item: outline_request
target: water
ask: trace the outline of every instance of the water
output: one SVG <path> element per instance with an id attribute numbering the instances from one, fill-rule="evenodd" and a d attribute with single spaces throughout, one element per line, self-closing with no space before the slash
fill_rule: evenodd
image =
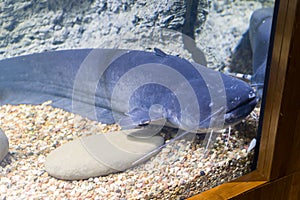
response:
<path id="1" fill-rule="evenodd" d="M 134 49 L 148 51 L 158 48 L 169 54 L 176 55 L 201 64 L 216 70 L 252 74 L 251 55 L 248 42 L 239 43 L 245 39 L 244 33 L 248 31 L 250 17 L 253 11 L 259 8 L 273 5 L 273 1 L 208 1 L 204 0 L 194 1 L 186 1 L 180 0 L 166 1 L 154 0 L 145 2 L 141 0 L 133 1 L 102 1 L 98 0 L 82 1 L 45 0 L 41 1 L 10 1 L 0 2 L 0 17 L 1 21 L 0 32 L 0 59 L 48 51 L 67 49 L 90 48 L 105 48 Z M 154 157 L 150 161 L 124 173 L 108 176 L 113 186 L 119 186 L 122 193 L 118 197 L 116 190 L 108 188 L 104 196 L 110 193 L 112 197 L 129 198 L 131 189 L 144 192 L 143 198 L 171 198 L 187 197 L 247 173 L 251 170 L 253 159 L 253 150 L 247 153 L 247 149 L 251 142 L 256 136 L 257 118 L 252 116 L 258 116 L 261 108 L 257 107 L 253 114 L 231 130 L 225 130 L 213 132 L 209 131 L 204 140 L 193 137 L 172 139 L 172 130 L 164 131 L 160 134 L 166 139 L 166 144 L 160 154 Z M 118 176 L 122 176 L 121 181 L 132 183 L 133 187 L 128 189 L 118 183 Z M 8 162 L 5 159 L 0 168 L 5 169 L 15 161 Z M 102 193 L 95 189 L 87 189 L 87 191 L 100 197 Z M 158 173 L 153 177 L 147 171 L 152 168 L 157 169 Z M 105 183 L 105 177 L 99 177 L 98 181 L 90 180 L 88 182 L 96 185 L 99 180 Z M 7 123 L 2 119 L 1 128 L 8 133 Z M 244 165 L 244 169 L 239 167 L 235 172 L 231 163 Z M 165 182 L 173 180 L 174 187 L 164 183 L 163 177 L 167 177 Z M 139 182 L 143 177 L 148 180 L 149 184 Z M 76 188 L 81 182 L 79 181 L 70 186 Z M 63 190 L 64 195 L 70 195 L 69 191 Z M 39 191 L 36 196 L 41 197 L 43 192 Z M 30 192 L 21 191 L 26 197 Z M 3 111 L 6 119 L 10 114 Z M 17 193 L 12 190 L 9 197 Z M 142 197 L 140 193 L 132 198 Z M 237 51 L 240 46 L 244 51 Z M 166 196 L 160 196 L 163 191 Z M 193 177 L 186 180 L 186 176 Z M 140 185 L 133 185 L 137 181 Z M 155 190 L 151 190 L 152 185 Z M 137 177 L 132 175 L 136 173 Z M 152 181 L 157 179 L 161 181 Z"/>

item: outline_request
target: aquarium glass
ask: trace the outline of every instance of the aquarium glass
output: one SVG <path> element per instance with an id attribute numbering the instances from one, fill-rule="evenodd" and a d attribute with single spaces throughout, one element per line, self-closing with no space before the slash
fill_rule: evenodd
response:
<path id="1" fill-rule="evenodd" d="M 60 0 L 22 1 L 6 0 L 0 2 L 0 199 L 184 199 L 249 173 L 256 168 L 259 142 L 258 126 L 261 116 L 261 100 L 264 96 L 264 82 L 270 59 L 268 58 L 275 0 L 106 0 L 68 1 Z"/>

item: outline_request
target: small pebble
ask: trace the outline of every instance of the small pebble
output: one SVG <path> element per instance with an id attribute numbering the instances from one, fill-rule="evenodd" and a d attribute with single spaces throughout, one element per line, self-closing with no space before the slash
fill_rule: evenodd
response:
<path id="1" fill-rule="evenodd" d="M 200 175 L 203 176 L 205 175 L 205 172 L 204 171 L 200 171 Z"/>

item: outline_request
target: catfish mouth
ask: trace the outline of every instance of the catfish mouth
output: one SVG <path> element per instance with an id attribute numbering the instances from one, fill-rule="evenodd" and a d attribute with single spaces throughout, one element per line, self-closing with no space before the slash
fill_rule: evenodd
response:
<path id="1" fill-rule="evenodd" d="M 248 100 L 243 102 L 236 107 L 226 112 L 225 116 L 224 117 L 225 121 L 225 125 L 231 125 L 240 121 L 250 114 L 255 107 L 259 99 L 257 96 L 253 96 L 253 97 L 248 99 Z"/>

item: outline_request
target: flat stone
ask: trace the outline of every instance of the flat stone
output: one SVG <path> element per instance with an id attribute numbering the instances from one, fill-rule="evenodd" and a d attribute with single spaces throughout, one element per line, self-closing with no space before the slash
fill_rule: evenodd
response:
<path id="1" fill-rule="evenodd" d="M 7 154 L 8 153 L 9 145 L 8 139 L 2 130 L 0 128 L 0 162 L 2 161 Z"/>
<path id="2" fill-rule="evenodd" d="M 143 162 L 152 156 L 144 158 L 145 155 L 151 152 L 157 153 L 160 151 L 157 148 L 161 146 L 164 142 L 163 136 L 155 136 L 147 138 L 139 138 L 130 135 L 137 131 L 135 128 L 130 130 L 125 130 L 109 133 L 89 136 L 78 139 L 61 146 L 50 153 L 46 159 L 45 166 L 46 171 L 52 176 L 60 179 L 69 180 L 74 180 L 87 179 L 91 177 L 107 175 L 125 170 Z"/>

